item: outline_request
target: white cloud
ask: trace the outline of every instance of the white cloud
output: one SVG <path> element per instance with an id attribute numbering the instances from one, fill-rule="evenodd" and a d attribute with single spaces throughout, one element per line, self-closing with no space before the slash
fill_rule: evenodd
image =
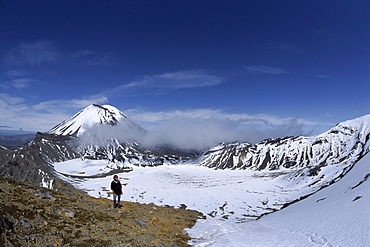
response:
<path id="1" fill-rule="evenodd" d="M 243 68 L 251 72 L 261 74 L 273 74 L 278 75 L 285 74 L 287 73 L 285 69 L 273 67 L 265 66 L 259 66 L 253 65 L 255 66 L 250 66 L 248 67 L 246 66 Z"/>
<path id="2" fill-rule="evenodd" d="M 129 109 L 125 112 L 139 122 L 157 122 L 157 123 L 168 120 L 176 118 L 206 119 L 214 118 L 224 120 L 230 120 L 236 122 L 240 124 L 257 124 L 276 125 L 280 125 L 284 124 L 292 118 L 281 118 L 276 116 L 265 114 L 261 114 L 253 115 L 242 113 L 228 113 L 220 109 L 215 109 L 205 108 L 199 109 L 177 110 L 154 112 L 148 112 L 138 108 L 136 109 Z M 298 119 L 296 120 L 306 125 L 318 125 L 319 123 L 302 119 Z"/>
<path id="3" fill-rule="evenodd" d="M 204 150 L 220 142 L 234 141 L 246 138 L 245 137 L 243 131 L 237 130 L 234 122 L 225 120 L 221 120 L 212 118 L 208 119 L 178 118 L 175 118 L 163 122 L 155 128 L 149 130 L 143 141 L 145 145 L 154 146 L 162 145 L 171 146 L 179 149 L 196 150 Z"/>
<path id="4" fill-rule="evenodd" d="M 309 135 L 314 133 L 312 129 L 316 126 L 324 124 L 297 118 L 282 118 L 275 116 L 262 114 L 254 115 L 229 113 L 219 109 L 202 109 L 180 110 L 153 112 L 147 112 L 140 109 L 130 109 L 124 111 L 127 116 L 141 125 L 148 130 L 148 134 L 144 140 L 145 144 L 154 146 L 157 145 L 169 145 L 178 148 L 196 149 L 199 150 L 213 146 L 220 142 L 236 141 L 236 140 L 254 143 L 269 138 L 304 135 Z M 313 127 L 308 130 L 308 126 Z"/>

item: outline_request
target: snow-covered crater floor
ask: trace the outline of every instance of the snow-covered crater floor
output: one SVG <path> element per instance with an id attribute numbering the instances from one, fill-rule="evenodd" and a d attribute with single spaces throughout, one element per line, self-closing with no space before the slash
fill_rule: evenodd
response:
<path id="1" fill-rule="evenodd" d="M 232 220 L 236 222 L 242 222 L 254 219 L 263 214 L 278 210 L 286 203 L 298 198 L 307 191 L 300 191 L 300 186 L 288 186 L 288 182 L 284 178 L 285 172 L 260 172 L 244 170 L 216 170 L 205 167 L 189 164 L 182 165 L 165 165 L 157 167 L 133 167 L 133 171 L 119 174 L 122 183 L 126 185 L 124 189 L 124 200 L 145 203 L 154 203 L 158 205 L 169 205 L 177 207 L 185 205 L 190 209 L 200 211 L 208 217 L 227 220 Z M 77 159 L 53 165 L 60 174 L 74 175 L 67 179 L 81 189 L 87 191 L 90 196 L 111 198 L 109 187 L 112 176 L 100 177 L 94 177 L 110 170 L 121 166 L 106 161 Z"/>
<path id="2" fill-rule="evenodd" d="M 365 246 L 370 240 L 368 236 L 357 237 L 357 242 L 352 235 L 351 241 L 346 241 L 351 233 L 358 234 L 364 233 L 369 230 L 370 221 L 368 213 L 364 213 L 368 209 L 370 192 L 364 189 L 370 182 L 364 183 L 352 190 L 349 186 L 355 187 L 370 172 L 369 165 L 363 165 L 367 170 L 362 171 L 350 181 L 351 185 L 345 185 L 336 189 L 346 191 L 341 193 L 336 191 L 320 195 L 333 187 L 344 183 L 352 171 L 337 183 L 318 192 L 309 198 L 280 211 L 264 217 L 257 221 L 250 221 L 255 217 L 279 209 L 285 203 L 290 202 L 304 195 L 312 193 L 315 189 L 308 186 L 307 181 L 291 180 L 287 179 L 289 171 L 271 172 L 262 172 L 233 170 L 215 170 L 190 164 L 182 165 L 165 165 L 157 167 L 133 167 L 133 171 L 119 174 L 121 182 L 126 185 L 124 189 L 124 200 L 144 203 L 154 203 L 158 205 L 170 205 L 178 207 L 183 203 L 190 209 L 198 210 L 208 217 L 201 220 L 188 232 L 193 239 L 189 244 L 197 246 Z M 62 174 L 74 175 L 73 177 L 61 176 L 92 196 L 110 198 L 109 186 L 113 176 L 93 178 L 94 175 L 101 174 L 122 167 L 120 164 L 113 164 L 106 161 L 98 161 L 77 159 L 66 162 L 54 164 L 56 170 Z M 329 176 L 336 173 L 334 167 L 324 171 Z M 341 203 L 342 195 L 346 195 L 346 204 Z M 355 191 L 362 198 L 352 201 L 355 197 Z M 348 234 L 347 225 L 354 228 Z M 333 233 L 332 228 L 337 224 L 337 230 Z M 352 205 L 357 212 L 351 212 Z M 296 210 L 290 214 L 290 207 Z M 370 162 L 370 156 L 367 154 L 367 161 Z M 336 215 L 339 209 L 342 215 Z M 350 222 L 344 222 L 341 218 L 345 219 Z M 313 196 L 318 197 L 312 201 Z M 349 207 L 342 210 L 344 206 Z M 355 168 L 361 165 L 356 164 Z M 336 240 L 339 235 L 340 239 Z"/>

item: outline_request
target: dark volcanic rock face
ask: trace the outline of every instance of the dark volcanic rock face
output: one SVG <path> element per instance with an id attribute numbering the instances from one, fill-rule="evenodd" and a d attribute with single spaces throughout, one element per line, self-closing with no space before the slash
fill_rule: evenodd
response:
<path id="1" fill-rule="evenodd" d="M 65 184 L 58 179 L 52 164 L 54 163 L 61 162 L 76 158 L 101 159 L 109 160 L 113 162 L 119 162 L 123 164 L 130 164 L 144 166 L 155 166 L 162 165 L 164 161 L 174 163 L 190 158 L 191 154 L 178 151 L 172 151 L 168 149 L 163 149 L 157 148 L 152 150 L 141 147 L 138 143 L 130 142 L 119 142 L 114 139 L 106 139 L 99 142 L 81 143 L 79 138 L 73 136 L 42 133 L 37 133 L 35 139 L 27 145 L 14 151 L 10 150 L 0 150 L 0 170 L 2 174 L 6 174 L 16 178 L 49 188 L 55 188 L 56 183 Z"/>
<path id="2" fill-rule="evenodd" d="M 74 149 L 75 141 L 72 137 L 51 135 L 47 134 L 37 133 L 35 139 L 25 147 L 13 151 L 9 150 L 4 150 L 0 151 L 0 169 L 2 174 L 6 174 L 19 179 L 41 185 L 45 187 L 52 188 L 56 177 L 55 177 L 51 163 L 63 161 L 74 158 L 79 157 L 79 154 Z"/>

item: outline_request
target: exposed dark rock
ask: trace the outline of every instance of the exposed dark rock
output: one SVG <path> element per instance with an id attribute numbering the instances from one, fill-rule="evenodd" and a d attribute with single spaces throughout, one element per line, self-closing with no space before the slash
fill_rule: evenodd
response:
<path id="1" fill-rule="evenodd" d="M 55 198 L 51 193 L 44 190 L 40 191 L 41 192 L 36 192 L 35 195 L 39 197 L 44 199 L 55 200 Z M 44 193 L 42 192 L 43 191 L 44 191 Z"/>
<path id="2" fill-rule="evenodd" d="M 23 227 L 30 228 L 32 227 L 30 223 L 28 222 L 26 221 L 28 220 L 22 219 L 21 218 L 20 222 Z"/>
<path id="3" fill-rule="evenodd" d="M 0 231 L 2 231 L 2 229 L 10 230 L 14 228 L 13 227 L 14 223 L 10 221 L 8 217 L 4 216 L 0 216 Z"/>
<path id="4" fill-rule="evenodd" d="M 142 228 L 147 229 L 148 227 L 145 221 L 141 219 L 138 219 L 137 222 Z"/>
<path id="5" fill-rule="evenodd" d="M 362 198 L 362 196 L 358 196 L 352 200 L 354 201 L 358 200 Z"/>

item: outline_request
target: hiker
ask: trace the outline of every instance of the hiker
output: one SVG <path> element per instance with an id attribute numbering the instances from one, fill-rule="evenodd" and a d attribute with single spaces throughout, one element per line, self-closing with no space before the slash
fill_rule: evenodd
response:
<path id="1" fill-rule="evenodd" d="M 113 180 L 111 183 L 111 189 L 113 193 L 113 196 L 114 208 L 121 208 L 120 201 L 121 195 L 123 194 L 122 187 L 122 186 L 119 180 L 117 175 L 114 175 Z M 117 198 L 117 202 L 116 204 L 116 200 Z"/>

